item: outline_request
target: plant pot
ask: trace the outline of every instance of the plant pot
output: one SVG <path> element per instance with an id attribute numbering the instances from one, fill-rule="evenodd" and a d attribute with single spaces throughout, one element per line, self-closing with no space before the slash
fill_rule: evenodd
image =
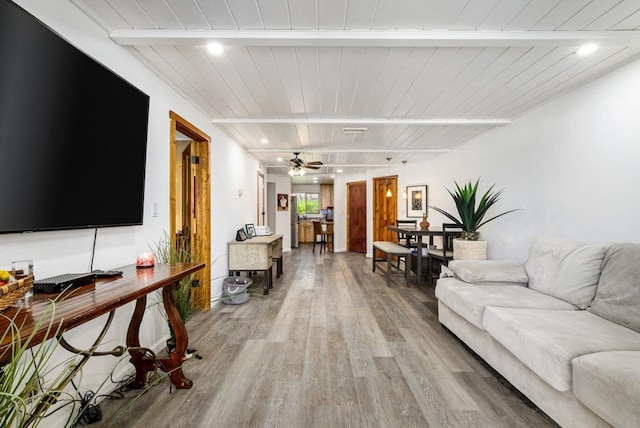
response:
<path id="1" fill-rule="evenodd" d="M 453 256 L 454 260 L 486 260 L 487 241 L 483 240 L 475 240 L 475 241 L 459 239 L 453 239 Z"/>

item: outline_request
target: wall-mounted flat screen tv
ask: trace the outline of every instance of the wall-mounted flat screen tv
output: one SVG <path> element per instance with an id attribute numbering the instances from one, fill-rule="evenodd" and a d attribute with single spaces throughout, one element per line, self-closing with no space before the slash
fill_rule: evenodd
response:
<path id="1" fill-rule="evenodd" d="M 150 97 L 70 44 L 28 13 L 10 1 L 0 0 L 0 233 L 136 225 L 142 224 L 149 106 Z"/>

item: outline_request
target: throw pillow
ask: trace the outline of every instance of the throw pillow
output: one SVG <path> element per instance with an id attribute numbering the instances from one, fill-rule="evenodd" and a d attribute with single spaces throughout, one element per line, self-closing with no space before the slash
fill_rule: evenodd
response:
<path id="1" fill-rule="evenodd" d="M 555 297 L 573 304 L 581 309 L 587 308 L 594 298 L 602 267 L 603 259 L 609 244 L 587 244 L 546 237 L 537 238 L 524 265 L 529 279 L 529 287 L 534 290 Z"/>
<path id="2" fill-rule="evenodd" d="M 522 262 L 506 260 L 452 260 L 448 266 L 454 273 L 456 277 L 465 282 L 474 283 L 491 281 L 492 282 L 519 283 L 526 284 L 528 279 Z"/>
<path id="3" fill-rule="evenodd" d="M 640 244 L 615 244 L 606 254 L 602 273 L 595 298 L 588 310 L 596 315 L 634 330 L 640 332 Z"/>

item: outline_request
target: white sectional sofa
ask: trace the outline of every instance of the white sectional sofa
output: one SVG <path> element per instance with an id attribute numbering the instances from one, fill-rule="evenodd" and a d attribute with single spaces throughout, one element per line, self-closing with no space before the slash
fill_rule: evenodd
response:
<path id="1" fill-rule="evenodd" d="M 440 322 L 548 415 L 563 427 L 640 427 L 640 244 L 587 244 L 543 237 L 536 240 L 525 263 L 495 260 L 480 261 L 454 260 L 448 265 L 454 277 L 438 279 L 436 289 Z"/>

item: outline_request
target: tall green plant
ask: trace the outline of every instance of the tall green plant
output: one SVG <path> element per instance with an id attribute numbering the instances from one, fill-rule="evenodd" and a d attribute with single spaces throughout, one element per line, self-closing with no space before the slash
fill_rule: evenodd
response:
<path id="1" fill-rule="evenodd" d="M 151 248 L 155 255 L 156 260 L 166 264 L 190 262 L 199 260 L 198 255 L 190 250 L 186 244 L 180 241 L 176 242 L 171 240 L 166 232 L 163 237 L 157 242 Z M 171 292 L 174 303 L 184 323 L 194 316 L 197 310 L 192 304 L 191 293 L 194 275 L 188 275 L 180 280 L 179 287 Z M 176 338 L 170 323 L 168 323 L 170 331 L 171 337 Z"/>
<path id="2" fill-rule="evenodd" d="M 52 301 L 37 321 L 32 333 L 26 337 L 22 337 L 17 320 L 20 309 L 12 319 L 4 315 L 0 315 L 8 321 L 8 326 L 0 338 L 2 342 L 11 337 L 11 347 L 2 351 L 2 359 L 7 358 L 10 353 L 10 360 L 4 364 L 0 370 L 0 427 L 35 427 L 41 422 L 45 412 L 63 395 L 72 400 L 71 395 L 59 389 L 72 367 L 73 359 L 68 360 L 51 368 L 51 359 L 58 345 L 56 340 L 41 342 L 34 346 L 35 335 L 45 325 L 47 337 L 56 336 L 59 332 L 60 326 L 53 323 L 56 301 Z M 50 379 L 52 372 L 60 372 Z M 58 370 L 60 365 L 64 366 L 62 370 Z"/>
<path id="3" fill-rule="evenodd" d="M 471 240 L 478 240 L 478 229 L 485 224 L 502 216 L 518 210 L 519 209 L 510 210 L 485 220 L 484 218 L 490 208 L 499 201 L 504 189 L 493 192 L 494 184 L 484 193 L 476 206 L 476 201 L 478 193 L 479 179 L 474 184 L 470 180 L 461 187 L 455 180 L 454 182 L 456 189 L 455 193 L 446 188 L 454 200 L 460 219 L 438 207 L 429 206 L 444 215 L 462 228 L 463 232 L 462 239 Z"/>

